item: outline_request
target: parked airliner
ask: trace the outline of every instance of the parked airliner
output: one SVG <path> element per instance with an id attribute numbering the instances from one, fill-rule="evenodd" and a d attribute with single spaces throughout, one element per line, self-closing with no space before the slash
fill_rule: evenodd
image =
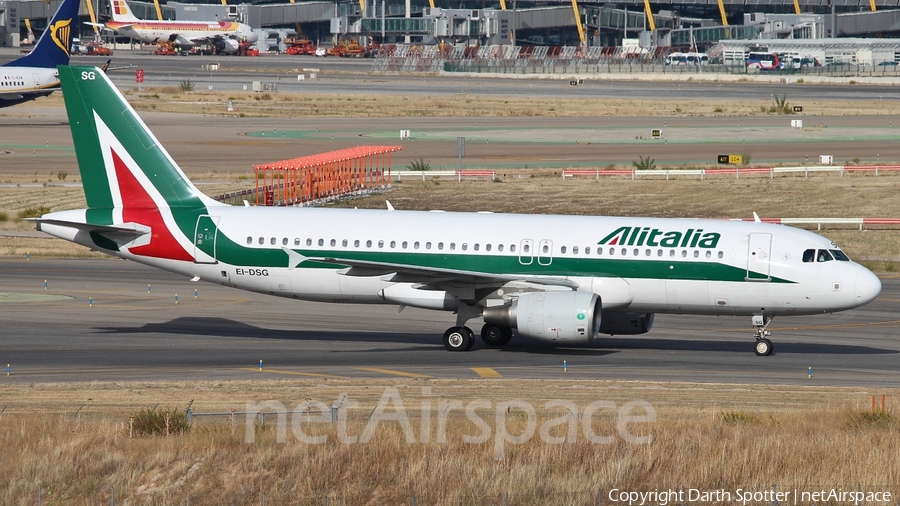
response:
<path id="1" fill-rule="evenodd" d="M 87 202 L 87 209 L 54 212 L 37 219 L 39 230 L 93 249 L 200 280 L 276 296 L 337 303 L 390 304 L 456 312 L 457 323 L 442 335 L 447 351 L 470 350 L 476 338 L 466 322 L 483 316 L 482 339 L 487 346 L 504 346 L 516 334 L 556 343 L 592 342 L 600 333 L 634 335 L 650 331 L 656 313 L 750 316 L 757 355 L 768 355 L 774 350 L 767 327 L 774 316 L 821 314 L 856 308 L 873 300 L 882 290 L 879 277 L 852 260 L 832 241 L 809 231 L 769 223 L 715 220 L 535 215 L 377 210 L 230 206 L 214 201 L 197 190 L 102 71 L 91 67 L 59 67 L 66 106 Z"/>
<path id="2" fill-rule="evenodd" d="M 240 42 L 245 41 L 250 44 L 257 42 L 258 36 L 249 25 L 229 20 L 199 21 L 141 20 L 134 15 L 125 0 L 111 0 L 111 20 L 103 24 L 89 24 L 114 31 L 118 34 L 146 43 L 154 43 L 166 41 L 183 48 L 188 48 L 199 45 L 212 45 L 221 53 L 235 53 L 239 48 Z"/>
<path id="3" fill-rule="evenodd" d="M 48 95 L 60 88 L 57 66 L 69 64 L 71 41 L 76 29 L 80 0 L 64 0 L 30 53 L 18 59 L 0 66 L 0 107 L 7 107 Z"/>

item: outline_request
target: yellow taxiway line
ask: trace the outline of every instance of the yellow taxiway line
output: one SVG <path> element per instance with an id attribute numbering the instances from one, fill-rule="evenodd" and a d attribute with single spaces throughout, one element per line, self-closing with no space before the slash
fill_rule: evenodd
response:
<path id="1" fill-rule="evenodd" d="M 394 370 L 370 367 L 355 367 L 354 369 L 363 371 L 379 373 L 389 375 L 413 378 L 426 379 L 432 378 L 431 376 L 415 373 Z"/>
<path id="2" fill-rule="evenodd" d="M 247 367 L 249 368 L 240 368 L 242 371 L 261 372 L 273 374 L 291 375 L 308 377 L 331 378 L 347 378 L 347 376 L 334 375 L 317 373 L 301 372 L 265 368 L 261 369 Z"/>
<path id="3" fill-rule="evenodd" d="M 479 377 L 486 378 L 502 378 L 502 375 L 492 368 L 484 367 L 473 367 L 471 368 Z"/>

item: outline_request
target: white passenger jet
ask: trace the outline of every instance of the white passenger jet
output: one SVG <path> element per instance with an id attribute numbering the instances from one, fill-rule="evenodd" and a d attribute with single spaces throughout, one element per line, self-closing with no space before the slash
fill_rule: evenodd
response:
<path id="1" fill-rule="evenodd" d="M 476 337 L 465 323 L 483 316 L 482 339 L 487 346 L 506 345 L 516 329 L 518 335 L 556 343 L 591 342 L 601 333 L 633 335 L 650 331 L 656 313 L 752 316 L 757 355 L 769 355 L 773 348 L 766 329 L 773 316 L 820 314 L 856 308 L 873 300 L 882 288 L 878 276 L 848 258 L 833 242 L 812 232 L 775 224 L 716 220 L 497 214 L 379 210 L 230 206 L 210 199 L 193 185 L 102 71 L 89 67 L 59 67 L 64 96 L 88 208 L 50 213 L 38 219 L 40 230 L 93 249 L 200 280 L 276 296 L 325 302 L 398 305 L 456 312 L 457 324 L 443 334 L 446 350 L 470 350 Z"/>
<path id="2" fill-rule="evenodd" d="M 91 23 L 87 24 L 111 30 L 119 34 L 145 43 L 170 42 L 174 45 L 187 48 L 199 45 L 211 45 L 224 54 L 233 53 L 239 49 L 240 42 L 245 41 L 250 44 L 257 42 L 258 36 L 249 25 L 229 20 L 213 21 L 198 21 L 140 20 L 133 14 L 125 0 L 112 0 L 111 20 L 103 24 Z"/>
<path id="3" fill-rule="evenodd" d="M 48 95 L 60 88 L 57 66 L 69 64 L 71 41 L 76 28 L 80 0 L 64 0 L 30 53 L 18 59 L 0 66 L 0 107 L 7 107 Z"/>

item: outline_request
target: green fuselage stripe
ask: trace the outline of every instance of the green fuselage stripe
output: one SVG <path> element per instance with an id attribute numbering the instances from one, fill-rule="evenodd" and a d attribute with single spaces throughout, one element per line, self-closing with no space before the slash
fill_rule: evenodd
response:
<path id="1" fill-rule="evenodd" d="M 742 282 L 746 280 L 748 270 L 713 261 L 700 261 L 668 259 L 612 258 L 585 257 L 581 258 L 561 257 L 531 257 L 531 264 L 525 264 L 529 259 L 512 255 L 453 253 L 415 253 L 407 252 L 312 249 L 290 248 L 301 255 L 312 258 L 334 258 L 400 265 L 426 269 L 430 268 L 474 272 L 490 275 L 565 276 L 580 277 L 616 277 L 642 279 L 700 280 Z M 287 268 L 289 261 L 288 254 L 282 249 L 242 246 L 232 241 L 220 231 L 218 235 L 215 256 L 219 261 L 234 265 L 273 268 Z M 300 263 L 299 268 L 345 268 L 338 265 L 311 260 Z M 789 283 L 794 281 L 772 277 L 772 282 Z"/>

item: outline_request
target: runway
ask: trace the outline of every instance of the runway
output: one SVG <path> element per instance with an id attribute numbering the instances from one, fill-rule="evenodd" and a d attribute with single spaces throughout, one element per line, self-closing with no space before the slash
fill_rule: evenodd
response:
<path id="1" fill-rule="evenodd" d="M 135 51 L 116 51 L 112 65 L 129 68 L 109 73 L 117 85 L 134 84 L 134 69 L 144 69 L 146 85 L 176 85 L 186 77 L 196 81 L 199 89 L 212 85 L 216 89 L 231 91 L 239 90 L 255 81 L 277 82 L 279 91 L 298 93 L 329 93 L 346 94 L 372 93 L 408 96 L 511 95 L 549 97 L 579 97 L 619 99 L 638 98 L 655 98 L 663 102 L 673 100 L 740 100 L 769 99 L 776 94 L 788 94 L 793 101 L 848 101 L 895 100 L 895 91 L 891 85 L 863 86 L 841 83 L 800 86 L 795 83 L 713 82 L 677 82 L 651 81 L 638 72 L 631 81 L 608 81 L 603 74 L 587 76 L 583 86 L 569 86 L 567 75 L 559 79 L 510 79 L 487 75 L 475 78 L 450 74 L 414 73 L 397 74 L 372 71 L 373 59 L 319 58 L 307 56 L 265 55 L 256 58 L 223 55 L 211 56 L 168 57 L 149 54 L 148 50 Z M 75 56 L 71 63 L 78 65 L 100 65 L 106 60 Z M 307 78 L 311 72 L 317 73 L 317 79 L 298 82 L 296 76 L 302 72 Z M 204 71 L 202 67 L 210 63 L 219 63 L 219 71 Z"/>
<path id="2" fill-rule="evenodd" d="M 433 378 L 509 378 L 626 380 L 883 387 L 900 387 L 900 315 L 900 276 L 885 277 L 882 296 L 863 308 L 838 314 L 776 319 L 770 328 L 776 353 L 768 357 L 754 356 L 749 318 L 658 315 L 653 330 L 644 336 L 604 337 L 589 345 L 566 348 L 516 337 L 503 349 L 486 348 L 479 342 L 471 352 L 453 353 L 444 350 L 439 336 L 455 321 L 452 314 L 408 308 L 398 315 L 396 306 L 331 305 L 283 299 L 201 283 L 122 260 L 6 259 L 0 259 L 0 311 L 3 323 L 0 341 L 0 364 L 10 364 L 11 375 L 0 377 L 6 383 L 67 382 L 147 380 L 198 380 L 349 377 L 418 380 Z M 482 322 L 473 320 L 469 325 L 477 332 Z"/>

